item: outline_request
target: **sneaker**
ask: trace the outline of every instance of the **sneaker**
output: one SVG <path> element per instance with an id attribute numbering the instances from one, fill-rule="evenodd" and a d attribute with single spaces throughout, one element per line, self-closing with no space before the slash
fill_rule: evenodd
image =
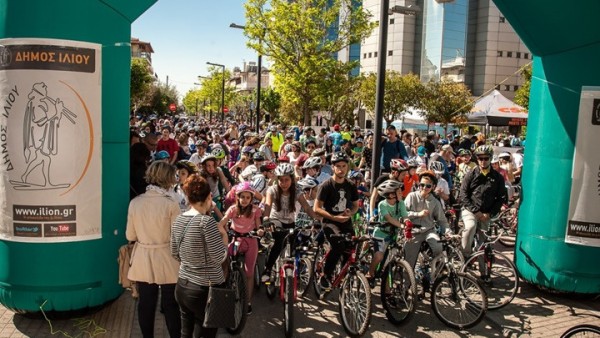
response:
<path id="1" fill-rule="evenodd" d="M 328 278 L 324 275 L 320 277 L 320 287 L 324 290 L 330 290 L 331 288 L 331 283 Z"/>
<path id="2" fill-rule="evenodd" d="M 270 281 L 270 277 L 271 273 L 270 271 L 264 271 L 261 277 L 261 281 L 262 283 L 266 283 Z"/>
<path id="3" fill-rule="evenodd" d="M 376 282 L 374 277 L 367 277 L 367 280 L 370 288 L 372 289 L 376 288 L 375 287 Z"/>
<path id="4" fill-rule="evenodd" d="M 248 304 L 247 310 L 247 314 L 250 315 L 252 314 L 252 305 L 250 304 Z"/>

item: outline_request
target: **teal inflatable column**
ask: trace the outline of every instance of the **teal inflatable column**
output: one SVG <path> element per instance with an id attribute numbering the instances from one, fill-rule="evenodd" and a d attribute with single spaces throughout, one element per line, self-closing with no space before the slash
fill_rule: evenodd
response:
<path id="1" fill-rule="evenodd" d="M 598 190 L 599 166 L 598 157 L 583 160 L 577 165 L 586 167 L 589 175 L 582 175 L 582 171 L 575 171 L 575 176 L 588 182 L 575 182 L 572 177 L 576 142 L 592 142 L 590 134 L 578 136 L 578 124 L 580 117 L 580 102 L 583 86 L 600 86 L 600 27 L 597 23 L 597 15 L 600 11 L 600 3 L 593 0 L 580 1 L 574 6 L 563 1 L 549 0 L 524 1 L 518 0 L 493 0 L 534 55 L 523 179 L 523 199 L 519 216 L 519 225 L 515 250 L 516 265 L 523 278 L 542 287 L 565 292 L 588 293 L 600 293 L 600 249 L 598 239 L 600 231 L 600 219 L 596 210 L 600 207 L 600 194 Z M 588 206 L 582 212 L 589 215 L 583 228 L 587 234 L 587 239 L 595 244 L 571 244 L 565 242 L 572 186 L 576 183 L 595 187 L 584 201 L 578 200 Z M 589 114 L 582 115 L 586 123 L 593 124 Z M 600 153 L 600 144 L 595 144 L 596 153 Z M 600 134 L 600 125 L 594 126 Z"/>
<path id="2" fill-rule="evenodd" d="M 57 0 L 0 0 L 0 178 L 0 304 L 17 311 L 39 311 L 43 303 L 45 311 L 62 311 L 82 309 L 103 304 L 119 296 L 123 289 L 118 283 L 118 249 L 126 241 L 124 235 L 129 195 L 129 135 L 128 131 L 131 23 L 157 0 Z"/>

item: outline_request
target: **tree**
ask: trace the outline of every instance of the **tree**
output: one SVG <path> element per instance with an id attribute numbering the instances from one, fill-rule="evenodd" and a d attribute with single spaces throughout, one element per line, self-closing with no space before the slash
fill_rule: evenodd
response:
<path id="1" fill-rule="evenodd" d="M 270 87 L 261 91 L 261 110 L 267 112 L 273 118 L 278 117 L 280 109 L 282 104 L 281 100 L 281 96 L 277 90 Z"/>
<path id="2" fill-rule="evenodd" d="M 231 76 L 231 72 L 225 68 L 224 75 L 221 67 L 209 66 L 208 70 L 210 74 L 208 77 L 202 79 L 201 83 L 200 96 L 207 101 L 206 109 L 219 113 L 216 115 L 220 118 L 223 84 L 223 75 L 226 81 L 225 86 L 225 90 L 224 105 L 227 106 L 232 102 L 237 94 L 234 87 L 228 86 L 227 83 Z"/>
<path id="3" fill-rule="evenodd" d="M 186 112 L 193 112 L 194 114 L 203 112 L 203 108 L 205 107 L 205 103 L 206 98 L 202 96 L 201 90 L 196 89 L 190 89 L 186 94 L 183 99 L 183 105 Z"/>
<path id="4" fill-rule="evenodd" d="M 359 108 L 360 102 L 360 92 L 361 84 L 364 78 L 363 76 L 349 76 L 347 68 L 342 65 L 333 70 L 336 71 L 326 78 L 324 89 L 319 94 L 317 98 L 319 99 L 321 110 L 330 112 L 332 121 L 353 125 L 357 118 L 354 114 L 355 109 Z"/>
<path id="5" fill-rule="evenodd" d="M 172 103 L 178 103 L 178 92 L 174 86 L 163 83 L 159 83 L 159 84 L 152 87 L 149 94 L 149 103 L 146 108 L 150 111 L 161 114 L 171 114 L 168 106 Z"/>
<path id="6" fill-rule="evenodd" d="M 130 92 L 130 109 L 136 112 L 140 107 L 148 104 L 149 94 L 153 83 L 155 79 L 150 72 L 150 65 L 145 58 L 132 58 L 131 63 Z"/>
<path id="7" fill-rule="evenodd" d="M 388 125 L 393 121 L 405 115 L 410 107 L 416 108 L 420 108 L 424 87 L 418 76 L 411 74 L 402 75 L 401 73 L 391 70 L 386 70 L 383 116 Z M 360 91 L 361 99 L 366 108 L 374 113 L 375 110 L 376 88 L 377 78 L 377 74 L 369 74 L 362 82 Z"/>
<path id="8" fill-rule="evenodd" d="M 432 81 L 426 84 L 421 106 L 424 110 L 422 115 L 428 123 L 441 123 L 445 128 L 447 133 L 448 124 L 462 124 L 466 120 L 466 116 L 471 110 L 474 104 L 469 89 L 462 83 L 454 82 L 446 80 L 440 81 Z"/>
<path id="9" fill-rule="evenodd" d="M 514 102 L 528 110 L 529 100 L 531 85 L 532 71 L 532 67 L 531 63 L 522 68 L 521 72 L 521 76 L 523 80 L 522 84 L 516 92 Z"/>
<path id="10" fill-rule="evenodd" d="M 246 11 L 246 23 L 245 33 L 250 40 L 247 45 L 272 61 L 272 73 L 275 79 L 275 83 L 282 98 L 281 117 L 287 120 L 302 120 L 306 124 L 310 123 L 312 111 L 319 108 L 318 96 L 325 91 L 330 83 L 329 79 L 339 73 L 339 67 L 343 67 L 347 72 L 357 65 L 358 61 L 342 64 L 335 60 L 334 54 L 352 44 L 359 43 L 370 34 L 376 24 L 369 22 L 370 13 L 361 7 L 352 8 L 354 4 L 363 2 L 359 0 L 299 0 L 295 1 L 281 0 L 248 0 L 245 5 Z"/>

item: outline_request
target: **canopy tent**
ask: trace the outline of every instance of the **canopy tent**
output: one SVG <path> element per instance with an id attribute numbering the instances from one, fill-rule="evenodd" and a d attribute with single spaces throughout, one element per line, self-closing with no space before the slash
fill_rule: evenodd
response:
<path id="1" fill-rule="evenodd" d="M 425 131 L 429 130 L 433 130 L 440 134 L 445 134 L 445 130 L 444 126 L 439 123 L 433 123 L 428 125 L 426 120 L 420 115 L 420 111 L 416 109 L 412 108 L 408 108 L 402 118 L 397 120 L 392 121 L 391 124 L 395 126 L 397 130 L 406 129 L 421 130 Z M 448 125 L 448 132 L 457 129 L 452 125 Z M 386 125 L 385 119 L 383 122 L 385 129 Z"/>
<path id="2" fill-rule="evenodd" d="M 474 125 L 506 126 L 519 126 L 526 125 L 528 113 L 526 109 L 516 104 L 502 95 L 499 91 L 496 90 L 476 101 L 472 110 L 467 116 L 468 123 Z"/>

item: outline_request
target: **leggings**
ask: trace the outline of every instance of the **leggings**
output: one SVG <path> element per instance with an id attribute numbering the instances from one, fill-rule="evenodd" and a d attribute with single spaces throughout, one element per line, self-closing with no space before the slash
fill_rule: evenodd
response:
<path id="1" fill-rule="evenodd" d="M 179 307 L 175 299 L 175 284 L 164 284 L 160 285 L 143 282 L 137 282 L 139 295 L 138 308 L 138 319 L 141 331 L 144 338 L 154 338 L 154 330 L 155 314 L 158 298 L 159 288 L 161 292 L 161 305 L 165 318 L 168 331 L 171 338 L 179 338 L 181 335 L 181 320 Z"/>
<path id="2" fill-rule="evenodd" d="M 239 244 L 238 253 L 244 253 L 245 255 L 244 261 L 245 269 L 246 276 L 250 276 L 254 271 L 258 253 L 258 244 L 257 239 L 253 238 L 242 237 L 235 240 L 241 244 Z M 233 252 L 233 243 L 230 243 L 228 249 L 229 255 L 231 256 Z"/>
<path id="3" fill-rule="evenodd" d="M 274 231 L 273 234 L 274 243 L 270 251 L 269 256 L 265 265 L 265 271 L 270 271 L 275 263 L 283 248 L 284 240 L 288 233 L 287 231 Z M 282 227 L 285 229 L 290 229 L 295 227 L 295 223 L 290 223 L 288 224 L 282 223 Z"/>

